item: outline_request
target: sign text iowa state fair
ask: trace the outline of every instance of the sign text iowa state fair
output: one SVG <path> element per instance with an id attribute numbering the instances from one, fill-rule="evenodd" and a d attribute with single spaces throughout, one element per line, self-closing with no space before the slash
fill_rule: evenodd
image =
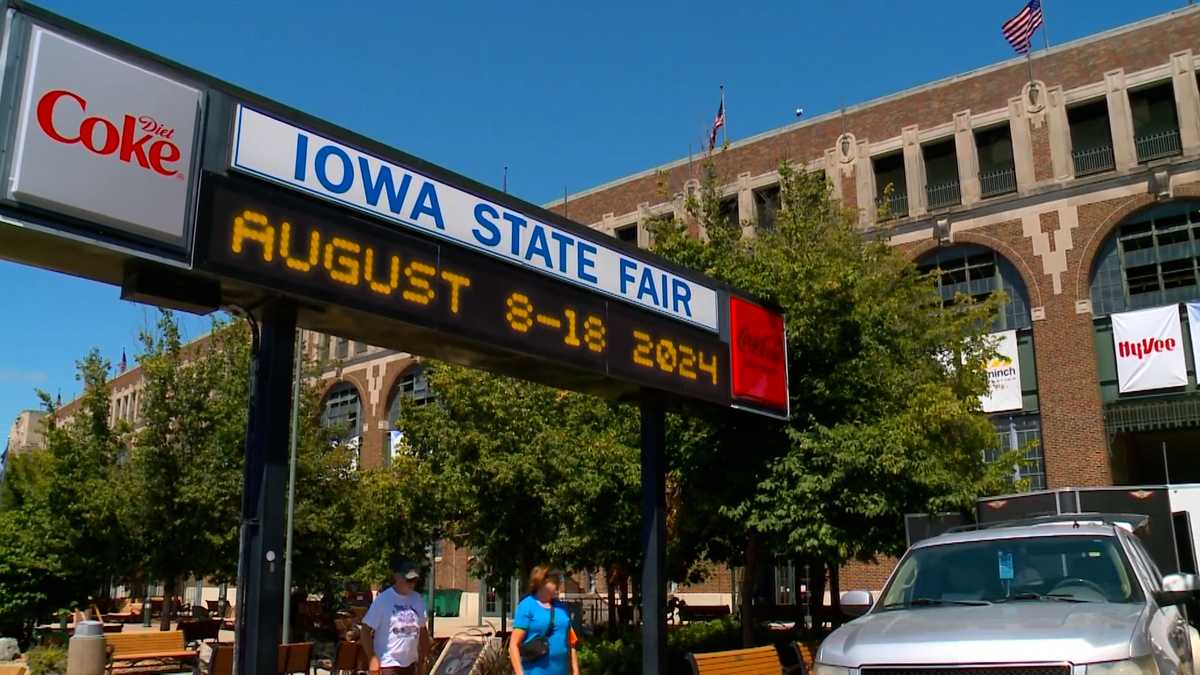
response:
<path id="1" fill-rule="evenodd" d="M 592 240 L 536 220 L 419 173 L 239 105 L 231 163 L 232 167 L 425 233 L 444 238 L 554 277 L 642 306 L 713 331 L 719 330 L 716 291 Z"/>

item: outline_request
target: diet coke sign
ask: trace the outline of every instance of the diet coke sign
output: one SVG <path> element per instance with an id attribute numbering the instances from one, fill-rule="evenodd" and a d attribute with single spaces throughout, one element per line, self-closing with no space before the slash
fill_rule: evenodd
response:
<path id="1" fill-rule="evenodd" d="M 1119 392 L 1126 393 L 1182 386 L 1187 384 L 1186 362 L 1184 354 L 1179 309 L 1177 305 L 1168 306 L 1112 315 L 1114 350 L 1116 358 Z"/>
<path id="2" fill-rule="evenodd" d="M 202 100 L 201 91 L 35 25 L 30 38 L 23 93 L 8 194 L 9 198 L 99 224 L 120 232 L 182 246 L 187 243 L 195 152 Z"/>

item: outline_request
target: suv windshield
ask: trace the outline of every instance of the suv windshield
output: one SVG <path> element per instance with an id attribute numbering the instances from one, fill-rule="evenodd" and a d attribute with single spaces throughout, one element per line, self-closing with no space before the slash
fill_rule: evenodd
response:
<path id="1" fill-rule="evenodd" d="M 884 594 L 879 607 L 884 610 L 921 606 L 983 604 L 1016 601 L 1043 601 L 1124 603 L 1141 601 L 1141 592 L 1115 537 L 1049 536 L 954 543 L 915 549 L 903 560 Z"/>

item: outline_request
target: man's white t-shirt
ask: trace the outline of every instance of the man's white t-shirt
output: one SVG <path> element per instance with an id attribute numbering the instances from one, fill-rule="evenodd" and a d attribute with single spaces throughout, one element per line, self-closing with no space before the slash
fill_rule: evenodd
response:
<path id="1" fill-rule="evenodd" d="M 415 663 L 419 656 L 420 631 L 426 624 L 427 616 L 423 598 L 417 591 L 402 596 L 391 586 L 379 593 L 361 622 L 373 631 L 373 647 L 382 667 L 406 667 Z"/>

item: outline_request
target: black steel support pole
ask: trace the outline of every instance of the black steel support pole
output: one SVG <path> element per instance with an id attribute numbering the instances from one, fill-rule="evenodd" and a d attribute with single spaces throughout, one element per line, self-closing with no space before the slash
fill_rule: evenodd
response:
<path id="1" fill-rule="evenodd" d="M 253 354 L 246 441 L 237 601 L 236 664 L 238 675 L 275 675 L 277 650 L 281 639 L 284 592 L 283 586 L 286 488 L 289 450 L 290 410 L 296 323 L 295 306 L 281 301 L 266 303 L 256 315 L 259 325 L 257 348 Z"/>
<path id="2" fill-rule="evenodd" d="M 643 560 L 641 591 L 642 599 L 643 675 L 662 675 L 666 673 L 666 563 L 665 492 L 665 414 L 662 400 L 650 394 L 644 394 L 641 403 L 642 538 Z"/>

